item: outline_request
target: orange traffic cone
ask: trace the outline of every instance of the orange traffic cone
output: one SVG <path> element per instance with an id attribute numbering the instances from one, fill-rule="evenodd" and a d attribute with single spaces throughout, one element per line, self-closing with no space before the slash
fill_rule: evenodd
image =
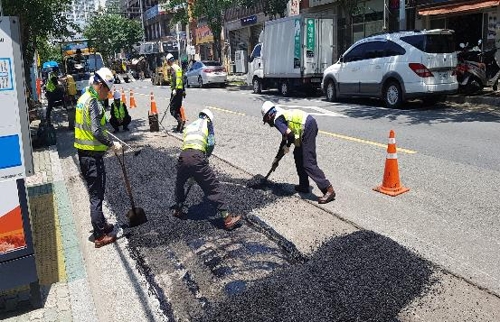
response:
<path id="1" fill-rule="evenodd" d="M 132 88 L 131 90 L 130 88 L 130 102 L 129 107 L 131 108 L 135 108 L 137 107 L 133 92 Z"/>
<path id="2" fill-rule="evenodd" d="M 398 166 L 397 154 L 396 147 L 395 134 L 393 130 L 391 130 L 390 133 L 387 151 L 387 154 L 384 172 L 383 183 L 379 186 L 373 189 L 373 190 L 392 196 L 396 196 L 405 192 L 409 191 L 409 189 L 401 185 L 400 180 Z"/>
<path id="3" fill-rule="evenodd" d="M 153 92 L 152 91 L 150 96 L 151 98 L 151 103 L 150 114 L 158 114 L 156 103 L 155 101 Z"/>
<path id="4" fill-rule="evenodd" d="M 121 90 L 121 101 L 126 104 L 126 97 L 123 87 Z"/>
<path id="5" fill-rule="evenodd" d="M 107 99 L 110 100 L 108 99 L 113 99 L 114 87 L 108 92 L 108 96 Z"/>
<path id="6" fill-rule="evenodd" d="M 180 111 L 180 115 L 183 122 L 186 122 L 187 120 L 185 113 L 185 110 L 183 106 L 181 105 Z"/>

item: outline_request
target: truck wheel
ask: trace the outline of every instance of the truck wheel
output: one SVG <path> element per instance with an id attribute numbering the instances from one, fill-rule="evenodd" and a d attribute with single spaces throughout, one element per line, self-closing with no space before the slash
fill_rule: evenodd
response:
<path id="1" fill-rule="evenodd" d="M 289 94 L 289 87 L 287 82 L 285 81 L 284 80 L 281 84 L 280 89 L 280 93 L 285 97 L 289 96 L 290 92 Z"/>
<path id="2" fill-rule="evenodd" d="M 257 94 L 261 94 L 262 90 L 262 84 L 259 78 L 255 77 L 252 82 L 253 86 L 253 93 Z"/>
<path id="3" fill-rule="evenodd" d="M 326 87 L 326 95 L 327 101 L 331 102 L 335 102 L 337 100 L 337 96 L 336 92 L 335 83 L 331 80 L 329 80 Z"/>
<path id="4" fill-rule="evenodd" d="M 398 82 L 394 81 L 389 81 L 384 88 L 383 92 L 383 96 L 385 104 L 387 108 L 399 108 L 402 103 L 402 93 L 401 88 Z"/>

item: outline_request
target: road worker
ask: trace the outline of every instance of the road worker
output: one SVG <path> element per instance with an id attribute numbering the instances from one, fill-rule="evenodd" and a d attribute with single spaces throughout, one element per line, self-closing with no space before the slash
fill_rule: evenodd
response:
<path id="1" fill-rule="evenodd" d="M 173 117 L 177 120 L 177 126 L 175 130 L 177 132 L 182 132 L 185 125 L 185 122 L 182 117 L 181 114 L 182 101 L 185 96 L 184 84 L 183 79 L 183 73 L 182 68 L 175 63 L 174 57 L 170 52 L 166 57 L 167 63 L 170 68 L 169 73 L 169 77 L 171 89 L 170 108 L 170 112 Z"/>
<path id="2" fill-rule="evenodd" d="M 128 112 L 127 107 L 124 102 L 121 101 L 121 96 L 119 91 L 115 91 L 113 96 L 114 100 L 110 107 L 111 118 L 110 119 L 110 123 L 114 129 L 114 133 L 119 132 L 119 127 L 122 126 L 124 131 L 129 131 L 128 125 L 130 124 L 131 118 Z"/>
<path id="3" fill-rule="evenodd" d="M 324 195 L 318 199 L 318 204 L 324 204 L 334 200 L 336 194 L 331 184 L 317 164 L 316 145 L 316 138 L 318 131 L 317 122 L 310 114 L 298 109 L 293 109 L 287 110 L 277 107 L 271 101 L 265 101 L 261 108 L 261 113 L 263 117 L 263 122 L 277 129 L 282 135 L 282 140 L 279 148 L 278 155 L 281 153 L 286 154 L 292 144 L 296 145 L 293 152 L 296 166 L 297 173 L 299 177 L 299 184 L 294 187 L 297 192 L 305 193 L 309 193 L 309 177 L 314 181 Z M 273 163 L 274 170 L 277 167 L 279 160 L 275 159 Z"/>

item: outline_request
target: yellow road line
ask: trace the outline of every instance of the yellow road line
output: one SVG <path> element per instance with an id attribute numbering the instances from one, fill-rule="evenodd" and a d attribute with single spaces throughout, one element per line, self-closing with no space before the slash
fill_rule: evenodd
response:
<path id="1" fill-rule="evenodd" d="M 243 116 L 247 115 L 246 114 L 232 111 L 230 110 L 220 108 L 212 106 L 207 106 L 207 108 L 208 108 L 224 112 L 231 114 Z"/>
<path id="2" fill-rule="evenodd" d="M 329 132 L 323 131 L 320 130 L 319 133 L 338 138 L 346 140 L 360 143 L 367 144 L 384 148 L 387 148 L 387 144 L 384 144 L 372 141 L 366 140 L 361 139 L 344 135 Z M 401 152 L 409 154 L 413 154 L 417 153 L 417 151 L 401 148 L 398 147 L 396 151 Z"/>

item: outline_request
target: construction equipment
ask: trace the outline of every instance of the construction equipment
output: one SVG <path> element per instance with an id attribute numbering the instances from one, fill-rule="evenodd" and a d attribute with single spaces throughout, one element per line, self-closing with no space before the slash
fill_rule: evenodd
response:
<path id="1" fill-rule="evenodd" d="M 268 179 L 272 172 L 274 172 L 278 166 L 281 159 L 283 158 L 286 153 L 282 146 L 280 146 L 280 148 L 274 160 L 273 161 L 272 166 L 268 173 L 264 176 L 263 176 L 259 174 L 250 179 L 248 183 L 247 182 L 247 187 L 255 189 L 264 189 L 268 183 Z"/>
<path id="2" fill-rule="evenodd" d="M 127 175 L 125 164 L 125 155 L 123 149 L 120 157 L 115 151 L 115 154 L 121 167 L 126 187 L 126 190 L 130 200 L 131 206 L 131 210 L 128 211 L 126 215 L 129 221 L 129 227 L 134 227 L 142 224 L 148 221 L 144 209 L 140 207 L 136 207 L 135 204 L 132 193 L 130 182 Z"/>
<path id="3" fill-rule="evenodd" d="M 108 135 L 109 135 L 113 138 L 120 142 L 121 144 L 125 145 L 128 149 L 134 153 L 134 156 L 138 156 L 141 152 L 143 150 L 137 150 L 135 149 L 130 145 L 121 139 L 114 135 L 108 131 L 106 131 Z"/>

